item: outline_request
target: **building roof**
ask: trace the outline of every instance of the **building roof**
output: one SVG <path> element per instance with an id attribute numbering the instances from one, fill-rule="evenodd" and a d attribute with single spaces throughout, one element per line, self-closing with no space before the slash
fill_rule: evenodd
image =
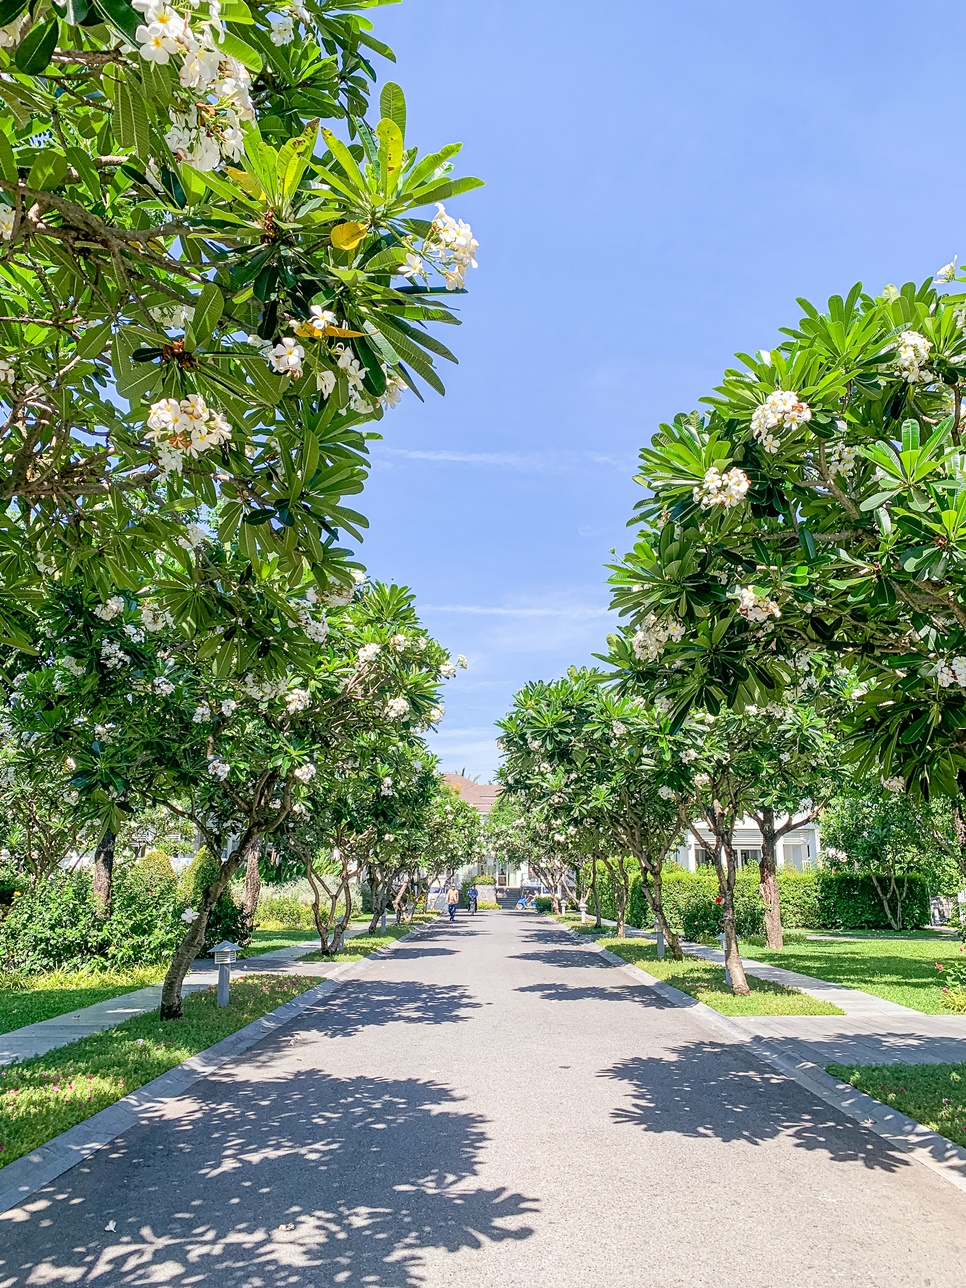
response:
<path id="1" fill-rule="evenodd" d="M 486 815 L 492 808 L 501 789 L 498 785 L 477 783 L 461 774 L 457 773 L 446 773 L 442 776 L 446 783 L 457 791 L 462 800 L 475 806 L 481 814 Z"/>

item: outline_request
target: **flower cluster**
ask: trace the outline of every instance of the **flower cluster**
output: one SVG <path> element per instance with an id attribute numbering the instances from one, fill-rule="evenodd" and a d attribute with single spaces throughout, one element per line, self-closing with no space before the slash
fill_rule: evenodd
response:
<path id="1" fill-rule="evenodd" d="M 265 350 L 265 355 L 271 366 L 277 373 L 290 375 L 295 379 L 300 379 L 303 373 L 302 366 L 305 355 L 305 349 L 293 337 L 284 337 L 274 347 Z"/>
<path id="2" fill-rule="evenodd" d="M 8 241 L 12 239 L 16 217 L 15 212 L 12 207 L 3 204 L 0 208 L 0 236 L 3 240 Z"/>
<path id="3" fill-rule="evenodd" d="M 905 785 L 903 778 L 900 776 L 896 776 L 881 780 L 885 790 L 895 793 L 900 793 L 904 791 Z"/>
<path id="4" fill-rule="evenodd" d="M 289 714 L 294 714 L 308 709 L 311 705 L 312 698 L 308 690 L 298 688 L 294 688 L 285 694 L 284 698 L 286 709 Z"/>
<path id="5" fill-rule="evenodd" d="M 262 679 L 250 675 L 242 678 L 239 685 L 249 697 L 258 702 L 266 702 L 283 695 L 288 690 L 288 681 L 283 678 L 278 680 Z"/>
<path id="6" fill-rule="evenodd" d="M 317 771 L 316 766 L 311 763 L 307 763 L 294 768 L 293 775 L 297 780 L 303 784 L 308 784 L 316 777 Z"/>
<path id="7" fill-rule="evenodd" d="M 437 253 L 447 290 L 464 290 L 466 269 L 479 267 L 474 255 L 479 245 L 469 225 L 448 215 L 442 203 L 437 203 L 437 213 L 423 247 L 425 253 Z M 421 257 L 410 254 L 400 271 L 402 276 L 411 277 L 426 274 Z"/>
<path id="8" fill-rule="evenodd" d="M 230 772 L 230 767 L 226 762 L 214 757 L 210 757 L 207 768 L 209 775 L 223 782 L 228 776 Z"/>
<path id="9" fill-rule="evenodd" d="M 183 399 L 165 398 L 151 405 L 147 422 L 149 436 L 157 445 L 159 462 L 163 475 L 182 472 L 185 456 L 196 457 L 229 441 L 232 433 L 231 427 L 222 413 L 208 407 L 203 396 L 199 394 L 192 394 Z"/>
<path id="10" fill-rule="evenodd" d="M 97 606 L 93 609 L 94 615 L 105 621 L 111 620 L 123 613 L 126 605 L 123 597 L 119 595 L 115 595 L 110 597 L 105 603 Z"/>
<path id="11" fill-rule="evenodd" d="M 778 453 L 780 441 L 774 431 L 784 428 L 793 430 L 811 419 L 812 413 L 807 403 L 802 402 L 795 391 L 776 390 L 767 397 L 764 403 L 757 407 L 751 419 L 752 434 L 767 453 Z"/>
<path id="12" fill-rule="evenodd" d="M 378 656 L 381 651 L 381 646 L 377 643 L 370 643 L 361 647 L 358 651 L 357 657 L 359 666 L 364 667 L 369 665 Z"/>
<path id="13" fill-rule="evenodd" d="M 966 688 L 966 656 L 957 656 L 940 663 L 937 670 L 937 678 L 940 685 L 945 688 L 955 685 Z"/>
<path id="14" fill-rule="evenodd" d="M 391 719 L 396 720 L 402 719 L 410 712 L 410 704 L 406 698 L 401 696 L 390 698 L 386 706 L 386 716 Z"/>
<path id="15" fill-rule="evenodd" d="M 668 641 L 679 642 L 683 639 L 685 631 L 684 623 L 672 619 L 665 622 L 659 621 L 654 614 L 650 614 L 633 637 L 631 643 L 634 654 L 641 662 L 650 663 L 656 661 L 663 652 Z"/>
<path id="16" fill-rule="evenodd" d="M 932 373 L 925 369 L 932 345 L 920 332 L 906 331 L 900 334 L 895 360 L 896 371 L 904 381 L 911 384 L 924 382 L 932 379 Z"/>
<path id="17" fill-rule="evenodd" d="M 658 788 L 658 795 L 661 799 L 669 801 L 674 799 L 674 792 L 668 785 L 663 785 Z"/>
<path id="18" fill-rule="evenodd" d="M 250 73 L 242 63 L 221 51 L 225 30 L 221 20 L 219 0 L 209 0 L 206 16 L 192 24 L 198 16 L 186 10 L 182 13 L 164 0 L 131 0 L 145 18 L 134 34 L 142 60 L 164 66 L 174 58 L 180 59 L 179 80 L 181 92 L 178 108 L 168 112 L 172 123 L 165 140 L 178 160 L 187 161 L 200 171 L 212 171 L 225 158 L 237 161 L 244 148 L 242 124 L 256 119 L 250 93 Z M 200 0 L 191 0 L 191 9 L 198 9 Z"/>
<path id="19" fill-rule="evenodd" d="M 115 640 L 103 640 L 100 649 L 100 656 L 105 666 L 110 669 L 117 669 L 128 664 L 130 660 Z"/>
<path id="20" fill-rule="evenodd" d="M 168 610 L 159 608 L 148 603 L 142 603 L 139 608 L 143 627 L 150 632 L 156 632 L 173 625 L 173 618 Z"/>
<path id="21" fill-rule="evenodd" d="M 739 590 L 738 613 L 751 623 L 755 624 L 767 622 L 771 617 L 778 618 L 781 614 L 777 603 L 766 596 L 758 594 L 753 587 L 744 587 Z"/>
<path id="22" fill-rule="evenodd" d="M 830 453 L 828 459 L 828 472 L 831 477 L 838 475 L 848 476 L 852 473 L 858 460 L 858 451 L 856 447 L 843 444 L 836 444 Z"/>
<path id="23" fill-rule="evenodd" d="M 704 508 L 718 507 L 727 509 L 735 507 L 742 502 L 749 489 L 750 482 L 746 474 L 740 469 L 736 467 L 724 472 L 713 466 L 705 474 L 702 484 L 693 489 L 693 499 Z"/>

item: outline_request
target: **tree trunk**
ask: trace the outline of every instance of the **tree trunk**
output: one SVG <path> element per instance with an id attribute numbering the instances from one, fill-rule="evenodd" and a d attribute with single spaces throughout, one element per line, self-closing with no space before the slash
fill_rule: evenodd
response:
<path id="1" fill-rule="evenodd" d="M 243 906 L 243 910 L 246 928 L 249 936 L 254 929 L 256 912 L 261 888 L 261 881 L 259 861 L 259 848 L 255 846 L 249 854 L 246 863 L 246 873 Z"/>
<path id="2" fill-rule="evenodd" d="M 726 963 L 731 976 L 731 985 L 733 993 L 738 996 L 749 996 L 751 991 L 746 979 L 739 951 L 734 902 L 734 888 L 737 871 L 736 856 L 730 840 L 716 839 L 716 865 L 718 872 L 720 894 L 722 899 L 723 925 L 725 940 L 724 951 Z M 725 857 L 724 864 L 720 856 L 723 849 Z"/>
<path id="3" fill-rule="evenodd" d="M 783 934 L 780 905 L 780 897 L 777 874 L 777 851 L 774 809 L 769 806 L 763 808 L 757 818 L 762 837 L 759 890 L 765 909 L 765 931 L 767 948 L 779 951 L 783 950 Z"/>
<path id="4" fill-rule="evenodd" d="M 110 916 L 112 904 L 113 880 L 116 834 L 108 827 L 101 837 L 95 849 L 93 879 L 93 892 L 99 916 L 105 919 Z"/>
<path id="5" fill-rule="evenodd" d="M 595 928 L 602 929 L 602 924 L 598 887 L 597 880 L 598 876 L 597 861 L 595 857 L 592 861 L 592 872 L 591 891 L 593 896 L 595 920 Z"/>
<path id="6" fill-rule="evenodd" d="M 961 879 L 966 883 L 966 813 L 964 813 L 964 798 L 966 798 L 966 771 L 960 770 L 957 775 L 957 781 L 961 795 L 953 800 L 953 815 L 955 836 L 958 848 L 958 865 Z"/>
<path id="7" fill-rule="evenodd" d="M 870 876 L 890 926 L 894 931 L 898 931 L 900 927 L 891 909 L 888 898 L 888 893 L 883 891 L 877 876 L 874 872 L 870 872 Z M 895 885 L 894 876 L 893 878 L 893 888 Z"/>
<path id="8" fill-rule="evenodd" d="M 655 921 L 656 927 L 664 936 L 666 947 L 670 949 L 673 960 L 683 961 L 684 957 L 679 938 L 667 922 L 663 907 L 662 874 L 660 868 L 656 871 L 648 869 L 642 862 L 641 871 L 642 888 Z"/>
<path id="9" fill-rule="evenodd" d="M 242 863 L 246 861 L 252 848 L 257 848 L 257 840 L 253 837 L 246 835 L 229 859 L 221 865 L 219 876 L 204 890 L 198 917 L 188 928 L 173 956 L 162 986 L 160 1016 L 161 1020 L 176 1020 L 182 1018 L 183 1008 L 182 986 L 186 975 L 203 944 L 208 917 L 212 908 Z"/>

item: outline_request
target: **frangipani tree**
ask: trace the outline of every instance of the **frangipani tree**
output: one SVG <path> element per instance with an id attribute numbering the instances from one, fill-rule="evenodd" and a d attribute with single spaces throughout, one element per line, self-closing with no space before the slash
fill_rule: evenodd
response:
<path id="1" fill-rule="evenodd" d="M 684 741 L 672 734 L 664 716 L 642 698 L 624 696 L 605 687 L 602 672 L 572 669 L 566 678 L 553 683 L 533 682 L 517 694 L 513 711 L 499 723 L 506 762 L 500 774 L 508 792 L 519 792 L 557 824 L 552 828 L 560 843 L 603 863 L 614 879 L 619 937 L 623 935 L 632 874 L 625 861 L 629 854 L 639 863 L 643 890 L 656 921 L 676 957 L 682 957 L 679 941 L 665 919 L 662 896 L 662 865 L 678 843 L 683 830 L 675 796 L 689 780 Z"/>
<path id="2" fill-rule="evenodd" d="M 321 764 L 337 759 L 366 732 L 421 730 L 440 719 L 439 682 L 452 668 L 443 650 L 420 629 L 410 594 L 396 586 L 361 587 L 351 605 L 334 614 L 325 640 L 302 651 L 299 668 L 272 673 L 217 676 L 199 645 L 122 596 L 98 605 L 81 590 L 63 592 L 43 606 L 49 630 L 49 651 L 42 659 L 18 658 L 32 668 L 12 676 L 8 732 L 36 754 L 39 774 L 58 768 L 81 810 L 101 809 L 105 832 L 115 832 L 121 816 L 142 803 L 161 804 L 193 821 L 220 864 L 175 955 L 163 988 L 162 1015 L 171 1019 L 180 1013 L 182 980 L 203 941 L 207 914 L 235 873 L 302 805 Z M 265 611 L 259 620 L 257 602 L 249 604 L 248 634 L 266 630 Z"/>
<path id="3" fill-rule="evenodd" d="M 476 242 L 468 226 L 448 215 L 441 204 L 479 182 L 450 174 L 459 144 L 422 154 L 405 142 L 406 106 L 400 87 L 388 82 L 371 114 L 372 56 L 393 57 L 358 12 L 383 0 L 288 0 L 280 6 L 245 0 L 8 0 L 0 12 L 0 498 L 0 637 L 25 648 L 35 643 L 23 614 L 32 588 L 53 574 L 101 596 L 137 591 L 155 576 L 155 557 L 174 553 L 187 520 L 209 517 L 257 570 L 282 585 L 309 575 L 320 585 L 348 582 L 341 533 L 356 539 L 366 520 L 345 502 L 361 490 L 366 474 L 366 425 L 421 383 L 443 391 L 434 362 L 454 356 L 427 328 L 457 321 L 448 302 L 475 263 Z M 169 607 L 178 626 L 204 631 L 189 603 L 205 597 L 205 614 L 230 629 L 231 605 L 173 567 Z"/>
<path id="4" fill-rule="evenodd" d="M 662 427 L 642 454 L 641 482 L 650 492 L 638 505 L 639 539 L 613 573 L 614 604 L 632 623 L 619 662 L 627 670 L 661 668 L 676 716 L 695 704 L 713 712 L 767 704 L 801 681 L 803 653 L 821 651 L 854 667 L 864 691 L 847 724 L 860 773 L 900 778 L 910 790 L 962 796 L 966 785 L 966 464 L 962 448 L 966 337 L 963 298 L 926 285 L 886 289 L 875 298 L 857 286 L 822 309 L 800 300 L 804 316 L 778 347 L 744 356 L 709 399 L 710 413 L 681 415 Z"/>

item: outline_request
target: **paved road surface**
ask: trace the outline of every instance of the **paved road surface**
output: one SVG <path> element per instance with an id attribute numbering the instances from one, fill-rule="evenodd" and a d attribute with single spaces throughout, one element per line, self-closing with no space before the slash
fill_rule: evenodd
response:
<path id="1" fill-rule="evenodd" d="M 200 1083 L 161 1118 L 132 1131 L 0 1220 L 0 1288 L 24 1285 L 200 1285 L 204 1288 L 472 1288 L 568 1288 L 573 1285 L 747 1288 L 960 1287 L 966 1250 L 966 1195 L 752 1059 L 745 1046 L 725 1043 L 687 1010 L 673 1008 L 533 914 L 505 912 L 434 926 L 242 1057 L 240 1064 Z"/>

